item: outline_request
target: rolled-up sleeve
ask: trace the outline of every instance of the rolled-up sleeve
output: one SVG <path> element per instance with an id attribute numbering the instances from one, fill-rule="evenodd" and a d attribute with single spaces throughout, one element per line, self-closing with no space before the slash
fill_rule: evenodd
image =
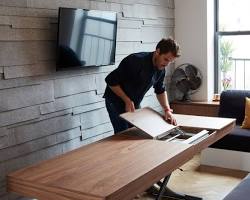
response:
<path id="1" fill-rule="evenodd" d="M 157 94 L 162 94 L 166 90 L 164 82 L 165 74 L 165 69 L 160 75 L 159 79 L 158 79 L 154 85 L 153 84 L 154 92 Z"/>

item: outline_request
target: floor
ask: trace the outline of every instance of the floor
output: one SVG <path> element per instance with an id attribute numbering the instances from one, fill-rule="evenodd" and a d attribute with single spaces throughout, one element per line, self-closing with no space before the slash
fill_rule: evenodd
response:
<path id="1" fill-rule="evenodd" d="M 173 190 L 176 191 L 195 196 L 201 197 L 205 200 L 222 200 L 224 196 L 230 192 L 248 173 L 246 172 L 215 167 L 201 166 L 199 165 L 200 161 L 200 156 L 198 155 L 191 160 L 180 168 L 184 171 L 176 170 L 172 175 L 168 186 Z M 149 196 L 145 193 L 137 196 L 135 199 L 144 200 L 151 200 L 155 198 Z"/>

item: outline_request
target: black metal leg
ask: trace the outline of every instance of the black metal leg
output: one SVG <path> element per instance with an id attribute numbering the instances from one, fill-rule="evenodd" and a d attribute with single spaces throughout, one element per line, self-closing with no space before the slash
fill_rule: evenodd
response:
<path id="1" fill-rule="evenodd" d="M 170 198 L 180 200 L 202 200 L 202 198 L 188 195 L 183 194 L 179 193 L 173 191 L 167 187 L 167 184 L 170 178 L 171 174 L 165 177 L 163 182 L 158 182 L 156 183 L 160 186 L 160 190 L 157 192 L 156 196 L 156 200 L 161 200 L 162 197 Z"/>
<path id="2" fill-rule="evenodd" d="M 163 183 L 162 183 L 159 181 L 157 184 L 161 183 L 159 193 L 158 194 L 156 198 L 156 200 L 161 200 L 161 198 L 165 191 L 166 186 L 169 180 L 171 174 L 167 176 L 164 178 L 164 179 Z"/>

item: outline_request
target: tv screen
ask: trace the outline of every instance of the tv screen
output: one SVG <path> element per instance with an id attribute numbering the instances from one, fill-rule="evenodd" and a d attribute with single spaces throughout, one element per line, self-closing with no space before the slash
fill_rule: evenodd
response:
<path id="1" fill-rule="evenodd" d="M 117 35 L 117 16 L 115 12 L 93 10 L 89 10 L 70 8 L 59 8 L 58 25 L 57 50 L 57 70 L 64 69 L 77 68 L 81 68 L 91 66 L 101 66 L 115 64 L 116 33 Z"/>

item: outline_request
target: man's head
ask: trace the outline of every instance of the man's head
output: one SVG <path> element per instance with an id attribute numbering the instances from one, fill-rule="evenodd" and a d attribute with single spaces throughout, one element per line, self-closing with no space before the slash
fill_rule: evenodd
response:
<path id="1" fill-rule="evenodd" d="M 179 46 L 176 42 L 176 41 L 171 38 L 167 38 L 169 39 L 163 39 L 157 44 L 156 49 L 153 56 L 153 63 L 155 67 L 160 70 L 164 69 L 167 65 L 174 61 L 175 59 L 176 58 L 180 56 L 180 51 Z"/>

